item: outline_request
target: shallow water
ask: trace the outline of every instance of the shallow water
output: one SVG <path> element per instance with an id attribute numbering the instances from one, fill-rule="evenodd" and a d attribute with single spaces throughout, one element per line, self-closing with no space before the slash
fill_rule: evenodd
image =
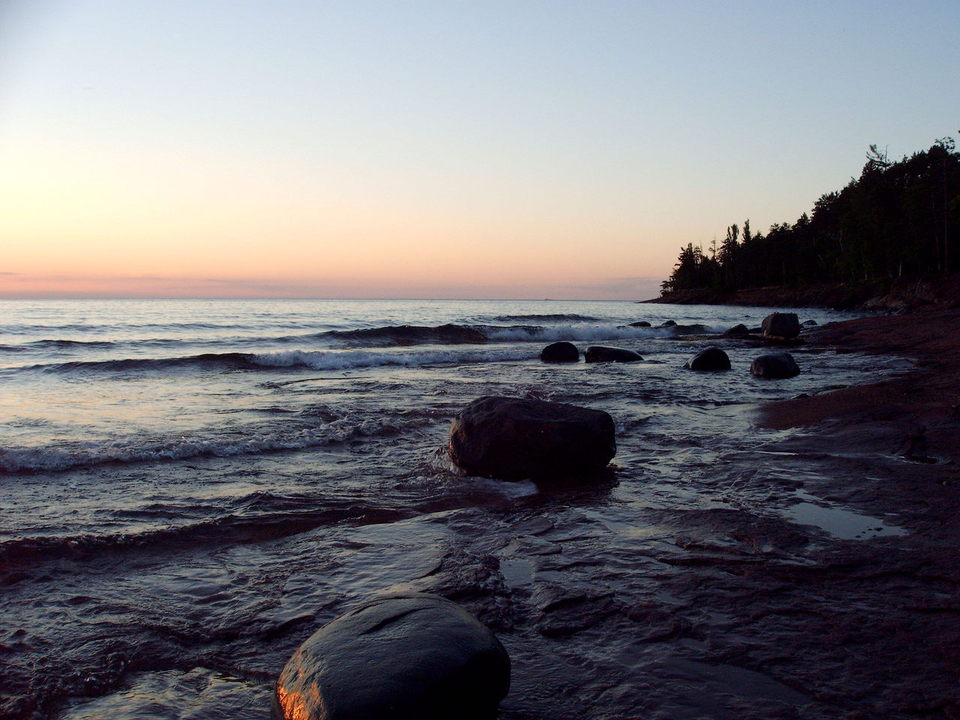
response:
<path id="1" fill-rule="evenodd" d="M 2 717 L 111 718 L 267 717 L 271 684 L 293 649 L 317 627 L 372 593 L 401 588 L 437 592 L 463 603 L 496 630 L 513 658 L 513 690 L 501 707 L 503 718 L 828 717 L 847 706 L 816 697 L 788 672 L 743 661 L 742 654 L 790 629 L 746 633 L 739 612 L 753 592 L 778 608 L 780 588 L 819 563 L 819 553 L 836 542 L 882 543 L 897 532 L 896 522 L 866 517 L 862 529 L 825 500 L 805 496 L 791 459 L 768 450 L 781 434 L 754 428 L 757 403 L 869 381 L 906 367 L 903 361 L 792 347 L 803 374 L 783 382 L 752 378 L 748 363 L 763 350 L 742 340 L 708 336 L 736 324 L 758 325 L 766 309 L 565 302 L 75 301 L 5 303 L 0 362 L 2 425 L 0 429 L 0 668 Z M 616 420 L 618 449 L 609 482 L 588 488 L 544 491 L 529 482 L 511 483 L 461 476 L 447 461 L 444 448 L 451 418 L 470 400 L 489 394 L 537 397 L 607 410 Z M 536 358 L 544 343 L 559 339 L 636 348 L 646 359 L 636 364 L 544 365 Z M 735 369 L 720 374 L 693 374 L 681 366 L 709 343 L 725 346 Z M 628 322 L 670 320 L 693 329 L 634 328 Z M 827 311 L 799 310 L 801 318 L 824 322 L 847 316 Z"/>

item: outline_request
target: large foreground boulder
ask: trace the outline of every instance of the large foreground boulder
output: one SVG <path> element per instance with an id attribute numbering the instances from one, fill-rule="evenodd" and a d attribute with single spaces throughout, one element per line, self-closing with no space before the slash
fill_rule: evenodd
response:
<path id="1" fill-rule="evenodd" d="M 789 353 L 781 352 L 759 356 L 753 360 L 750 371 L 752 375 L 764 378 L 775 379 L 791 378 L 799 374 L 800 370 L 793 357 Z"/>
<path id="2" fill-rule="evenodd" d="M 566 341 L 553 343 L 547 346 L 541 351 L 540 358 L 543 362 L 561 363 L 570 362 L 578 362 L 580 356 L 578 348 L 571 343 Z"/>
<path id="3" fill-rule="evenodd" d="M 375 599 L 333 620 L 307 639 L 287 662 L 276 684 L 276 714 L 284 720 L 375 720 L 396 719 L 445 720 L 452 718 L 486 719 L 496 717 L 499 701 L 509 692 L 510 664 L 508 655 L 493 633 L 458 605 L 439 596 L 411 593 Z"/>
<path id="4" fill-rule="evenodd" d="M 643 360 L 642 356 L 638 353 L 627 349 L 601 346 L 591 346 L 586 349 L 584 356 L 586 363 L 609 362 L 634 362 Z"/>
<path id="5" fill-rule="evenodd" d="M 761 325 L 763 336 L 768 337 L 784 339 L 791 339 L 797 337 L 800 333 L 801 328 L 799 323 L 798 316 L 794 313 L 784 313 L 776 312 L 769 315 L 764 318 Z"/>
<path id="6" fill-rule="evenodd" d="M 512 480 L 531 478 L 537 480 L 559 479 L 594 473 L 604 468 L 616 453 L 614 420 L 606 412 L 565 404 L 534 400 L 490 396 L 477 399 L 464 408 L 454 419 L 449 440 L 449 454 L 455 464 L 470 474 Z"/>
<path id="7" fill-rule="evenodd" d="M 729 370 L 731 366 L 729 358 L 726 352 L 720 348 L 716 347 L 709 347 L 701 351 L 686 364 L 687 368 L 697 371 L 718 371 Z"/>

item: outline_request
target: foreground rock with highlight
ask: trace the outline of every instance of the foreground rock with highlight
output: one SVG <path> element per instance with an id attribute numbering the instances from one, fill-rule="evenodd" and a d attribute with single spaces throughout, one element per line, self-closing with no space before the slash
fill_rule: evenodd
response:
<path id="1" fill-rule="evenodd" d="M 546 401 L 489 396 L 471 402 L 454 418 L 449 441 L 449 455 L 456 465 L 471 474 L 510 480 L 531 479 L 544 480 L 591 474 L 603 469 L 616 453 L 614 420 L 606 412 Z"/>
<path id="2" fill-rule="evenodd" d="M 374 599 L 326 624 L 299 647 L 282 671 L 276 686 L 276 715 L 284 720 L 382 720 L 388 718 L 417 718 L 421 720 L 447 720 L 451 718 L 482 720 L 496 718 L 498 705 L 510 688 L 510 659 L 493 633 L 460 606 L 439 596 L 411 593 Z"/>

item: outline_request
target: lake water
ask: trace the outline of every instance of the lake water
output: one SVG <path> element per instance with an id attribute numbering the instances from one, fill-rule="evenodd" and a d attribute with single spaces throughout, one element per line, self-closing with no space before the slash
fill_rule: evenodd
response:
<path id="1" fill-rule="evenodd" d="M 289 655 L 315 629 L 369 595 L 394 589 L 434 591 L 461 602 L 495 630 L 513 657 L 513 690 L 501 707 L 503 718 L 727 717 L 770 717 L 805 706 L 805 696 L 776 677 L 704 661 L 704 638 L 688 631 L 710 562 L 772 542 L 789 555 L 792 543 L 828 541 L 809 510 L 790 513 L 799 501 L 817 508 L 760 448 L 779 435 L 752 427 L 758 403 L 874 380 L 904 363 L 800 346 L 791 349 L 803 373 L 787 381 L 764 381 L 748 374 L 750 359 L 764 352 L 752 343 L 713 335 L 741 322 L 756 327 L 769 309 L 560 301 L 196 301 L 5 301 L 0 306 L 0 591 L 0 716 L 11 718 L 267 718 L 272 684 Z M 546 491 L 529 482 L 509 483 L 461 475 L 446 459 L 445 446 L 451 420 L 462 406 L 484 394 L 532 397 L 606 410 L 616 421 L 618 450 L 610 482 L 600 487 Z M 645 359 L 639 363 L 548 365 L 537 360 L 541 347 L 554 340 L 635 348 Z M 734 368 L 727 373 L 701 374 L 682 369 L 685 360 L 710 343 L 726 348 Z M 850 316 L 824 310 L 798 310 L 801 319 L 823 323 Z M 657 327 L 669 319 L 686 328 Z"/>

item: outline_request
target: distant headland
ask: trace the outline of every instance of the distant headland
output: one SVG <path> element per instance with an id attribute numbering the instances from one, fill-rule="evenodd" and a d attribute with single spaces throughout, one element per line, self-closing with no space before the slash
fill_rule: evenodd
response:
<path id="1" fill-rule="evenodd" d="M 691 243 L 682 248 L 671 276 L 662 283 L 662 296 L 650 302 L 790 306 L 816 306 L 899 310 L 931 303 L 960 304 L 960 156 L 952 136 L 938 139 L 930 148 L 893 162 L 875 145 L 870 146 L 859 178 L 853 178 L 842 190 L 826 193 L 793 223 L 773 224 L 766 234 L 751 232 L 749 220 L 729 226 L 722 244 L 713 241 L 707 251 Z"/>

